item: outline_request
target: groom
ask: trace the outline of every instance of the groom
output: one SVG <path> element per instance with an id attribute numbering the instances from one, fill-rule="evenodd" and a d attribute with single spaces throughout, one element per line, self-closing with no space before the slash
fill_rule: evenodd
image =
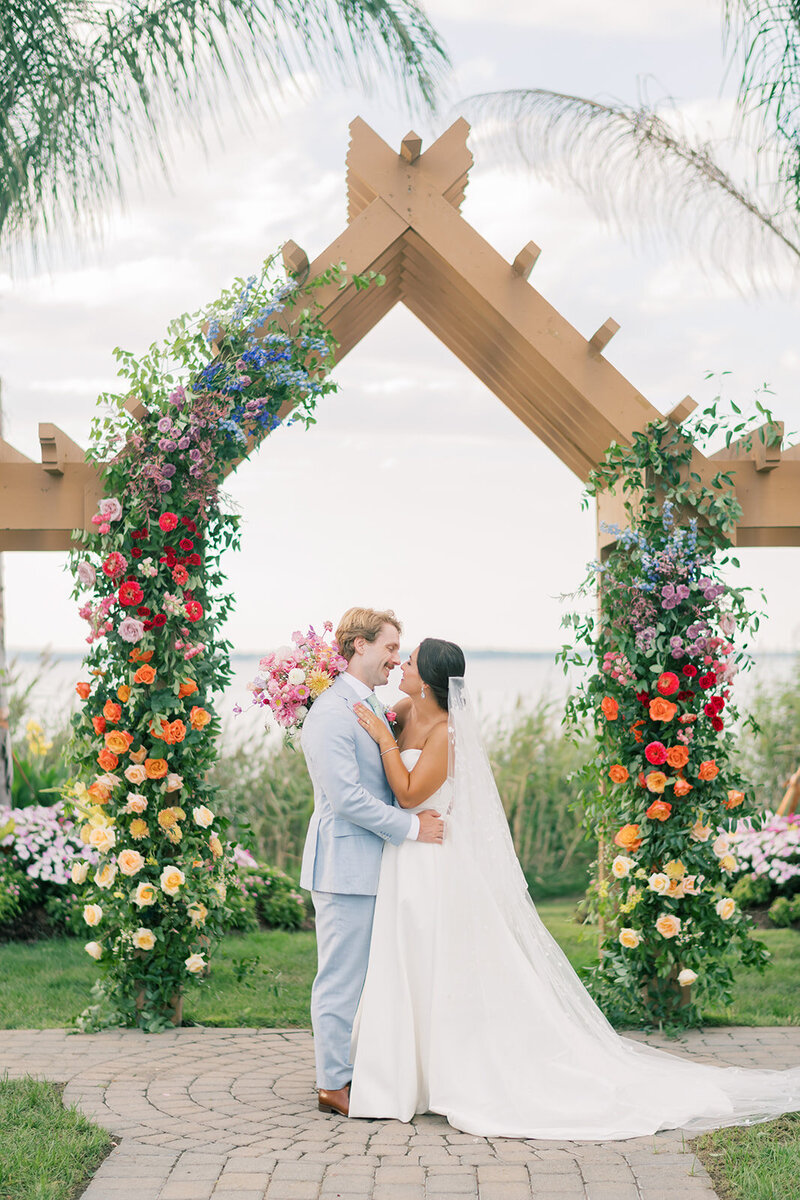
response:
<path id="1" fill-rule="evenodd" d="M 314 790 L 314 809 L 305 843 L 300 884 L 311 892 L 316 916 L 318 967 L 312 990 L 311 1016 L 314 1035 L 319 1109 L 348 1115 L 352 1026 L 366 974 L 373 917 L 384 841 L 400 844 L 405 839 L 441 844 L 444 825 L 438 813 L 429 810 L 416 815 L 398 808 L 384 774 L 378 744 L 361 728 L 352 707 L 361 700 L 383 717 L 383 710 L 372 689 L 387 683 L 391 670 L 399 664 L 400 623 L 393 612 L 351 607 L 343 616 L 335 634 L 340 653 L 348 662 L 348 667 L 314 703 L 303 725 L 301 742 Z"/>

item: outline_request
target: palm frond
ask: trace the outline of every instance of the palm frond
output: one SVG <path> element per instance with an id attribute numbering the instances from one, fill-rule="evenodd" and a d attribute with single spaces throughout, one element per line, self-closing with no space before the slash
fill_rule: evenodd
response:
<path id="1" fill-rule="evenodd" d="M 786 267 L 800 268 L 800 222 L 782 221 L 718 164 L 713 145 L 689 138 L 676 112 L 669 123 L 649 104 L 634 106 L 611 104 L 541 89 L 522 89 L 472 96 L 458 106 L 474 124 L 474 133 L 483 155 L 505 164 L 524 164 L 536 174 L 577 188 L 603 218 L 612 221 L 625 237 L 647 238 L 658 232 L 680 243 L 690 242 L 693 252 L 736 281 L 743 268 L 754 283 Z"/>
<path id="2" fill-rule="evenodd" d="M 244 110 L 264 89 L 274 98 L 284 83 L 310 71 L 327 86 L 331 79 L 368 84 L 392 79 L 411 108 L 434 108 L 439 80 L 448 62 L 445 49 L 417 0 L 110 0 L 6 0 L 0 6 L 0 242 L 10 249 L 31 241 L 35 244 L 54 229 L 86 228 L 111 196 L 122 193 L 121 155 L 139 167 L 157 160 L 166 170 L 171 126 L 176 115 L 185 116 L 201 142 L 209 120 L 215 121 L 222 89 Z"/>
<path id="3" fill-rule="evenodd" d="M 763 134 L 759 147 L 776 143 L 779 147 L 779 174 L 785 188 L 785 208 L 800 213 L 800 3 L 796 0 L 725 0 L 725 21 L 726 31 L 741 59 L 738 102 L 743 114 L 757 115 Z"/>

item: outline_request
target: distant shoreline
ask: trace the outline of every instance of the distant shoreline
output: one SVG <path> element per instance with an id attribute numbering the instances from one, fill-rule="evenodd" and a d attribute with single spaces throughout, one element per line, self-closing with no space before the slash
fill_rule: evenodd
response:
<path id="1" fill-rule="evenodd" d="M 554 660 L 560 649 L 537 650 L 493 649 L 480 648 L 474 649 L 463 647 L 466 657 L 473 659 L 507 659 Z M 7 660 L 12 660 L 16 658 L 25 660 L 38 659 L 44 654 L 53 659 L 69 661 L 82 661 L 86 652 L 77 649 L 59 650 L 48 647 L 44 649 L 8 647 L 6 651 Z M 800 648 L 757 650 L 753 652 L 753 658 L 783 658 L 800 656 Z M 231 659 L 257 661 L 265 651 L 260 649 L 248 651 L 235 651 L 230 655 Z M 408 653 L 404 648 L 400 654 Z"/>

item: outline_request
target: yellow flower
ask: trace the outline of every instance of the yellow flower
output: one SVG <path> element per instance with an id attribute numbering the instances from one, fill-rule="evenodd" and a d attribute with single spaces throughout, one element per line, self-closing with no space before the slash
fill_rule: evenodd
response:
<path id="1" fill-rule="evenodd" d="M 684 877 L 685 871 L 685 867 L 681 860 L 671 860 L 664 865 L 664 871 L 670 880 L 678 880 Z"/>
<path id="2" fill-rule="evenodd" d="M 201 902 L 197 901 L 188 906 L 187 911 L 191 921 L 192 925 L 196 926 L 204 924 L 208 913 L 207 907 Z"/>
<path id="3" fill-rule="evenodd" d="M 221 841 L 216 833 L 212 833 L 209 838 L 209 845 L 212 855 L 215 859 L 221 857 L 223 853 L 223 849 Z"/>
<path id="4" fill-rule="evenodd" d="M 626 913 L 633 911 L 640 901 L 642 897 L 642 892 L 636 888 L 629 889 L 628 897 L 625 903 L 620 906 L 620 911 Z"/>
<path id="5" fill-rule="evenodd" d="M 157 895 L 156 890 L 154 885 L 149 883 L 141 882 L 137 887 L 132 901 L 138 906 L 143 907 L 151 905 L 156 902 Z"/>
<path id="6" fill-rule="evenodd" d="M 731 897 L 724 897 L 717 901 L 715 907 L 717 913 L 722 920 L 728 920 L 733 916 L 736 909 L 736 903 Z"/>
<path id="7" fill-rule="evenodd" d="M 74 884 L 79 885 L 85 881 L 88 874 L 89 864 L 86 860 L 78 860 L 72 864 L 71 873 L 71 879 Z"/>
<path id="8" fill-rule="evenodd" d="M 720 868 L 727 873 L 734 873 L 738 868 L 738 864 L 737 860 L 733 854 L 728 853 L 721 857 L 719 861 Z"/>
<path id="9" fill-rule="evenodd" d="M 179 810 L 174 807 L 168 807 L 161 810 L 158 815 L 158 824 L 162 829 L 167 830 L 176 825 L 179 819 L 178 814 Z"/>
<path id="10" fill-rule="evenodd" d="M 181 840 L 183 835 L 182 830 L 178 824 L 165 830 L 165 833 L 169 841 L 173 844 L 178 844 Z"/>
<path id="11" fill-rule="evenodd" d="M 130 827 L 130 835 L 135 840 L 139 840 L 149 836 L 149 827 L 146 821 L 140 818 L 132 820 Z"/>
<path id="12" fill-rule="evenodd" d="M 89 844 L 95 848 L 102 854 L 108 853 L 114 846 L 116 842 L 116 835 L 113 829 L 106 827 L 100 827 L 92 829 L 89 839 Z"/>
<path id="13" fill-rule="evenodd" d="M 117 868 L 115 864 L 111 863 L 107 863 L 95 873 L 94 880 L 97 886 L 103 889 L 108 889 L 113 885 L 117 872 Z"/>
<path id="14" fill-rule="evenodd" d="M 621 928 L 618 937 L 619 943 L 625 948 L 636 948 L 642 940 L 642 936 L 640 932 L 632 928 Z"/>
<path id="15" fill-rule="evenodd" d="M 121 872 L 127 876 L 132 876 L 138 873 L 142 869 L 145 864 L 145 860 L 139 851 L 131 849 L 124 849 L 117 855 L 117 860 Z"/>
<path id="16" fill-rule="evenodd" d="M 87 953 L 97 961 L 101 958 L 103 951 L 101 944 L 96 941 L 91 941 L 86 943 L 84 948 Z"/>
<path id="17" fill-rule="evenodd" d="M 204 955 L 200 953 L 194 953 L 184 960 L 186 968 L 190 973 L 197 974 L 203 971 L 206 965 Z"/>
<path id="18" fill-rule="evenodd" d="M 176 895 L 180 888 L 185 882 L 185 875 L 180 869 L 174 866 L 168 866 L 163 869 L 160 878 L 160 884 L 162 891 L 169 896 Z"/>
<path id="19" fill-rule="evenodd" d="M 314 700 L 331 685 L 332 681 L 331 677 L 325 672 L 319 669 L 313 669 L 307 675 L 306 682 L 311 696 Z"/>
<path id="20" fill-rule="evenodd" d="M 92 926 L 96 926 L 102 918 L 103 911 L 100 905 L 85 905 L 83 911 L 83 918 L 87 925 Z"/>
<path id="21" fill-rule="evenodd" d="M 192 813 L 193 819 L 196 825 L 203 828 L 208 828 L 213 822 L 214 818 L 214 814 L 210 809 L 203 805 L 193 808 Z"/>
<path id="22" fill-rule="evenodd" d="M 676 936 L 680 931 L 681 927 L 681 923 L 680 919 L 670 914 L 664 914 L 656 920 L 656 928 L 662 937 L 669 939 Z"/>
<path id="23" fill-rule="evenodd" d="M 135 948 L 144 951 L 148 951 L 154 948 L 156 941 L 155 936 L 150 929 L 143 927 L 135 931 L 132 937 L 132 941 Z"/>

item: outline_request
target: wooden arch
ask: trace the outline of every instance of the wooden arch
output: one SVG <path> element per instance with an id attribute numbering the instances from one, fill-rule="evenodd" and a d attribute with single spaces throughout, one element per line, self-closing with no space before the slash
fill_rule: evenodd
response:
<path id="1" fill-rule="evenodd" d="M 333 262 L 345 262 L 349 273 L 382 272 L 387 284 L 363 290 L 333 284 L 319 293 L 324 320 L 339 342 L 337 358 L 343 357 L 399 302 L 405 304 L 489 389 L 583 481 L 612 441 L 625 442 L 661 413 L 602 356 L 606 345 L 620 326 L 609 318 L 587 340 L 527 281 L 541 251 L 530 241 L 509 265 L 459 214 L 473 158 L 466 144 L 469 126 L 460 118 L 423 154 L 419 136 L 409 133 L 396 153 L 362 119 L 353 120 L 347 162 L 348 223 L 345 229 L 312 263 L 293 241 L 282 249 L 287 270 L 299 276 L 320 274 Z M 102 493 L 100 472 L 84 460 L 84 451 L 52 423 L 40 424 L 41 462 L 37 464 L 0 439 L 0 550 L 66 550 L 73 530 L 86 528 Z M 698 452 L 692 467 L 705 481 L 722 469 L 730 472 L 744 513 L 736 531 L 739 546 L 800 546 L 800 445 L 784 452 L 755 438 L 707 459 Z M 610 494 L 599 498 L 598 519 L 611 522 L 619 519 L 619 504 Z M 687 396 L 666 416 L 678 425 L 697 405 Z M 611 539 L 599 535 L 601 550 Z"/>

